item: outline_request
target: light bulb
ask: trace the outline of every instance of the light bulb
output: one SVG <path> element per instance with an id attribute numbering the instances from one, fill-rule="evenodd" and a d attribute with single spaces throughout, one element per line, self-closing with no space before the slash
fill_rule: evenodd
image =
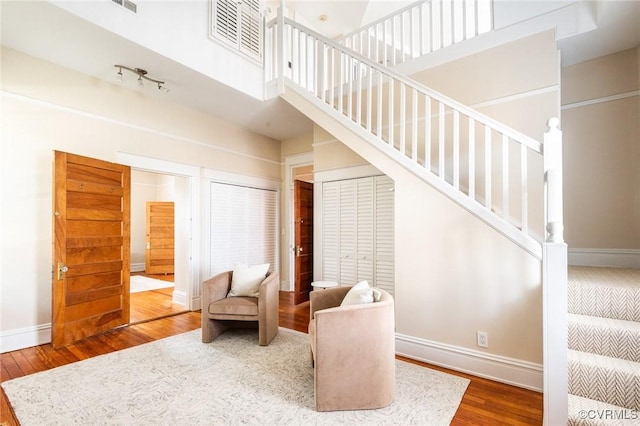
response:
<path id="1" fill-rule="evenodd" d="M 117 74 L 116 79 L 117 83 L 122 83 L 123 81 L 123 76 L 121 68 Z"/>
<path id="2" fill-rule="evenodd" d="M 158 89 L 164 93 L 167 94 L 169 93 L 170 89 L 165 86 L 161 85 L 163 84 L 158 84 Z"/>
<path id="3" fill-rule="evenodd" d="M 142 79 L 142 76 L 139 76 L 138 81 L 138 86 L 142 88 L 143 86 L 144 88 L 144 83 Z"/>

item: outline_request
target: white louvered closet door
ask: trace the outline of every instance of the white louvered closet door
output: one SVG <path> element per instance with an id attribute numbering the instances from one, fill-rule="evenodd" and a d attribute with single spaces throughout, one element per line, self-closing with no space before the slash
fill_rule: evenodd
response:
<path id="1" fill-rule="evenodd" d="M 356 185 L 354 181 L 344 181 L 339 188 L 339 271 L 338 282 L 345 285 L 352 285 L 356 283 L 357 276 L 356 273 L 357 226 L 356 213 L 356 198 L 357 196 Z"/>
<path id="2" fill-rule="evenodd" d="M 395 286 L 394 263 L 394 183 L 388 176 L 375 176 L 375 183 L 375 286 L 381 288 L 394 295 Z"/>
<path id="3" fill-rule="evenodd" d="M 210 274 L 214 275 L 224 271 L 231 270 L 236 263 L 244 263 L 250 265 L 270 263 L 270 271 L 277 271 L 278 265 L 276 255 L 278 251 L 277 229 L 277 204 L 278 196 L 277 191 L 211 182 L 211 227 Z"/>
<path id="4" fill-rule="evenodd" d="M 357 188 L 356 203 L 356 275 L 354 283 L 366 280 L 373 286 L 375 282 L 374 273 L 374 249 L 375 245 L 374 232 L 374 218 L 375 214 L 374 189 L 374 183 L 373 178 L 357 179 L 355 183 Z"/>
<path id="5" fill-rule="evenodd" d="M 323 226 L 322 233 L 322 276 L 324 280 L 339 282 L 339 261 L 340 229 L 340 199 L 339 194 L 340 186 L 340 182 L 325 182 L 322 187 L 322 222 Z"/>
<path id="6" fill-rule="evenodd" d="M 394 286 L 394 212 L 393 181 L 385 176 L 364 178 L 324 183 L 322 193 L 322 275 L 323 279 L 336 281 L 342 285 L 352 285 L 361 280 L 367 280 L 371 285 L 380 287 L 393 294 Z"/>

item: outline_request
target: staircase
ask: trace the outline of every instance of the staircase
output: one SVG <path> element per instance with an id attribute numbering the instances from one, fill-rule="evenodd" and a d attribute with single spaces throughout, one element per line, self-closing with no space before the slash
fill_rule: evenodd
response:
<path id="1" fill-rule="evenodd" d="M 640 269 L 582 267 L 574 266 L 569 269 L 568 295 L 569 311 L 569 418 L 569 425 L 640 425 Z"/>
<path id="2" fill-rule="evenodd" d="M 265 63 L 266 97 L 280 96 L 392 179 L 398 173 L 412 173 L 542 262 L 544 354 L 544 388 L 545 424 L 565 424 L 567 416 L 566 367 L 566 247 L 562 235 L 562 143 L 557 119 L 551 119 L 542 143 L 396 72 L 383 64 L 397 64 L 422 54 L 460 42 L 480 32 L 480 28 L 467 25 L 450 33 L 446 33 L 444 20 L 437 24 L 438 32 L 396 44 L 395 37 L 415 32 L 406 30 L 427 15 L 432 26 L 435 18 L 453 20 L 457 9 L 453 6 L 434 6 L 434 0 L 427 11 L 400 11 L 410 18 L 388 18 L 389 23 L 379 22 L 362 32 L 343 40 L 344 45 L 331 40 L 285 17 L 280 8 L 277 18 L 265 24 Z M 438 2 L 447 5 L 462 4 L 462 16 L 467 17 L 466 2 Z M 529 217 L 540 217 L 544 211 L 544 223 L 531 222 Z M 543 194 L 542 199 L 531 199 L 531 193 Z"/>

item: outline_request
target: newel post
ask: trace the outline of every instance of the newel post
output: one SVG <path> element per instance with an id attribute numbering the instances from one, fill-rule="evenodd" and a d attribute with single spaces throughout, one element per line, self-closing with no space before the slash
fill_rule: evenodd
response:
<path id="1" fill-rule="evenodd" d="M 568 343 L 567 258 L 567 247 L 563 235 L 563 188 L 562 153 L 562 133 L 558 127 L 559 121 L 556 117 L 548 121 L 549 130 L 545 133 L 543 150 L 544 160 L 545 240 L 543 244 L 542 273 L 543 309 L 543 394 L 544 411 L 543 424 L 548 426 L 566 424 L 568 419 Z"/>

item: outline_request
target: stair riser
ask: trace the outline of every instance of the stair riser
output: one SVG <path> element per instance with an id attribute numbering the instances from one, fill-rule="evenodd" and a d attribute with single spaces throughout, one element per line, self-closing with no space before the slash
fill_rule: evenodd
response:
<path id="1" fill-rule="evenodd" d="M 568 287 L 568 295 L 569 313 L 640 322 L 640 288 L 624 287 L 603 286 L 583 284 L 572 284 L 570 283 Z"/>
<path id="2" fill-rule="evenodd" d="M 600 365 L 596 366 L 569 359 L 569 393 L 580 396 L 635 410 L 640 410 L 640 372 L 622 371 L 617 370 Z"/>
<path id="3" fill-rule="evenodd" d="M 610 357 L 629 360 L 629 361 L 640 362 L 640 333 L 634 331 L 588 325 L 586 324 L 577 324 L 569 322 L 568 335 L 569 349 L 584 352 L 588 352 Z"/>

